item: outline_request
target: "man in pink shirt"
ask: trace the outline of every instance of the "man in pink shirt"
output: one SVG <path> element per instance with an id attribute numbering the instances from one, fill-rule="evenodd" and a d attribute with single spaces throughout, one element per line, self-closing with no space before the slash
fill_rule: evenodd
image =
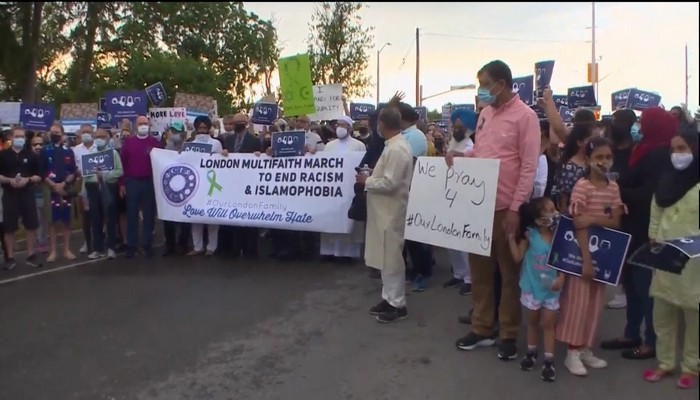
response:
<path id="1" fill-rule="evenodd" d="M 516 340 L 521 320 L 519 277 L 520 267 L 511 257 L 507 240 L 508 235 L 515 234 L 519 227 L 519 217 L 518 212 L 520 205 L 528 200 L 532 194 L 540 150 L 540 134 L 538 116 L 512 90 L 512 74 L 510 69 L 503 61 L 497 60 L 485 65 L 478 73 L 478 103 L 485 106 L 478 117 L 474 149 L 465 153 L 451 152 L 446 155 L 446 162 L 451 167 L 454 157 L 471 157 L 500 160 L 498 184 L 492 238 L 491 257 L 470 254 L 469 260 L 471 268 L 474 309 L 472 317 L 472 332 L 457 341 L 456 346 L 462 350 L 472 350 L 480 346 L 492 346 L 495 342 L 494 290 L 495 271 L 498 267 L 502 278 L 499 314 L 500 331 L 499 358 L 509 360 L 517 358 Z"/>

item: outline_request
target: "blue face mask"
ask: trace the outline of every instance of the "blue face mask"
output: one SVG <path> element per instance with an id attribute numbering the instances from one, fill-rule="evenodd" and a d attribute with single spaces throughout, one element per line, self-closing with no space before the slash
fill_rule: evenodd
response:
<path id="1" fill-rule="evenodd" d="M 479 87 L 477 93 L 477 95 L 479 102 L 488 105 L 490 105 L 494 103 L 496 99 L 496 96 L 491 94 L 491 90 L 483 87 Z"/>
<path id="2" fill-rule="evenodd" d="M 631 129 L 631 135 L 633 143 L 638 143 L 642 140 L 643 136 L 643 134 L 640 130 L 640 126 L 638 123 L 634 123 Z"/>
<path id="3" fill-rule="evenodd" d="M 104 148 L 107 144 L 107 142 L 105 139 L 97 138 L 94 140 L 94 144 L 100 149 Z"/>

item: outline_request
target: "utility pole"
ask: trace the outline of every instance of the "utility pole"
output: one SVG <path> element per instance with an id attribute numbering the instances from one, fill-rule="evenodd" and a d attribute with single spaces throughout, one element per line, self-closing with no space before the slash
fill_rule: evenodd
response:
<path id="1" fill-rule="evenodd" d="M 377 56 L 376 69 L 377 67 L 376 74 L 376 103 L 377 107 L 379 106 L 380 98 L 380 56 L 381 50 L 377 50 Z"/>
<path id="2" fill-rule="evenodd" d="M 415 89 L 415 96 L 416 100 L 415 102 L 416 106 L 421 106 L 420 91 L 420 36 L 420 32 L 419 28 L 416 28 L 416 66 Z"/>
<path id="3" fill-rule="evenodd" d="M 688 62 L 688 46 L 686 42 L 685 49 L 685 104 L 687 109 L 689 106 L 688 102 L 689 92 L 689 87 L 688 83 L 689 83 Z"/>
<path id="4" fill-rule="evenodd" d="M 592 24 L 591 28 L 592 36 L 592 50 L 591 73 L 591 81 L 595 86 L 595 90 L 596 104 L 598 99 L 598 78 L 597 74 L 596 53 L 596 38 L 595 31 L 596 27 L 595 14 L 595 2 L 592 2 Z"/>

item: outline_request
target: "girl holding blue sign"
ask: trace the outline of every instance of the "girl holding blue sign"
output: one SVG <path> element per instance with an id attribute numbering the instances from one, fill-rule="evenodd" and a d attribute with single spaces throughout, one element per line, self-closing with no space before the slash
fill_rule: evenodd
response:
<path id="1" fill-rule="evenodd" d="M 572 374 L 583 377 L 588 374 L 586 367 L 597 369 L 607 367 L 607 362 L 594 356 L 591 350 L 596 339 L 600 317 L 605 304 L 605 284 L 592 280 L 596 275 L 589 246 L 589 227 L 596 226 L 613 229 L 618 228 L 624 211 L 624 206 L 621 200 L 619 188 L 616 182 L 608 180 L 607 175 L 613 163 L 612 141 L 601 137 L 595 137 L 585 145 L 587 169 L 584 177 L 576 182 L 571 195 L 569 212 L 573 217 L 576 230 L 576 239 L 581 250 L 582 268 L 580 276 L 568 275 L 561 297 L 561 317 L 557 327 L 557 339 L 569 345 L 565 365 Z"/>
<path id="2" fill-rule="evenodd" d="M 553 382 L 555 378 L 555 371 L 553 362 L 555 345 L 555 327 L 557 312 L 559 308 L 559 295 L 565 280 L 565 275 L 546 265 L 557 221 L 558 211 L 550 198 L 540 197 L 523 204 L 519 207 L 520 223 L 520 231 L 518 237 L 511 234 L 508 238 L 511 254 L 515 262 L 522 262 L 520 279 L 521 303 L 528 311 L 527 341 L 528 351 L 521 363 L 521 369 L 528 371 L 532 370 L 537 360 L 538 328 L 542 326 L 544 341 L 544 363 L 540 377 L 547 382 Z"/>

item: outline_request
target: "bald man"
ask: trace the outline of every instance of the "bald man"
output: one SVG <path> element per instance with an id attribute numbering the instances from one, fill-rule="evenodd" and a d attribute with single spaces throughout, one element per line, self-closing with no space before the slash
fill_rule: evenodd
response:
<path id="1" fill-rule="evenodd" d="M 141 242 L 144 253 L 147 257 L 153 256 L 152 242 L 155 219 L 155 197 L 150 156 L 150 152 L 153 148 L 161 147 L 160 141 L 150 134 L 149 119 L 144 116 L 139 116 L 136 120 L 136 134 L 126 139 L 123 143 L 121 151 L 121 158 L 124 171 L 124 176 L 120 183 L 120 197 L 126 197 L 127 213 L 127 258 L 133 258 L 136 253 L 138 237 L 139 217 L 140 209 L 143 215 Z"/>
<path id="2" fill-rule="evenodd" d="M 218 242 L 219 254 L 224 252 L 233 256 L 256 257 L 258 253 L 258 229 L 245 227 L 221 226 L 219 231 Z M 227 156 L 231 153 L 252 153 L 261 152 L 261 141 L 249 132 L 248 117 L 245 113 L 238 113 L 229 118 L 224 118 L 224 126 L 228 130 L 227 120 L 230 122 L 233 133 L 226 136 L 224 140 L 222 155 Z"/>

